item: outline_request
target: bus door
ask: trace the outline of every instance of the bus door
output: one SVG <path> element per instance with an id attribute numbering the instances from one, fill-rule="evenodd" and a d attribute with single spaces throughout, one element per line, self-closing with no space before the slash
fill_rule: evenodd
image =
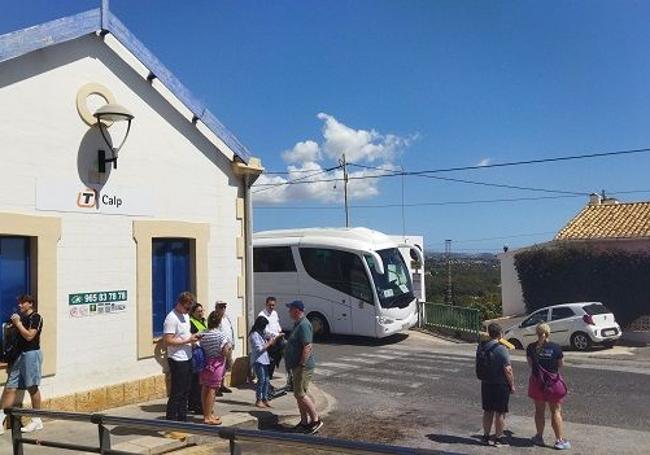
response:
<path id="1" fill-rule="evenodd" d="M 330 248 L 308 247 L 299 247 L 300 256 L 305 272 L 300 274 L 300 291 L 307 315 L 316 311 L 326 318 L 331 333 L 344 334 L 354 334 L 352 322 L 352 310 L 353 298 L 350 293 L 349 277 L 345 276 L 342 264 L 346 256 L 352 254 Z"/>

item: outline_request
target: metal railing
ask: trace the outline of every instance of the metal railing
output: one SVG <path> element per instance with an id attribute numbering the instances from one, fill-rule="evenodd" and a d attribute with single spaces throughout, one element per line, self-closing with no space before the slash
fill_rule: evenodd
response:
<path id="1" fill-rule="evenodd" d="M 476 337 L 477 340 L 480 336 L 481 322 L 481 315 L 479 310 L 471 308 L 425 302 L 424 305 L 424 321 L 427 326 L 453 330 L 466 333 Z"/>
<path id="2" fill-rule="evenodd" d="M 111 455 L 135 455 L 130 452 L 111 449 L 111 434 L 107 426 L 124 426 L 135 429 L 159 431 L 174 431 L 221 438 L 229 441 L 230 455 L 243 455 L 241 443 L 262 443 L 278 445 L 294 448 L 329 451 L 340 453 L 366 455 L 388 454 L 401 455 L 413 455 L 433 452 L 400 446 L 378 444 L 298 434 L 231 428 L 218 428 L 210 425 L 161 420 L 141 419 L 106 415 L 40 410 L 20 408 L 9 408 L 4 410 L 11 420 L 13 455 L 24 455 L 23 445 L 35 445 L 60 449 Z M 98 446 L 92 446 L 24 437 L 20 430 L 21 426 L 20 420 L 22 416 L 90 423 L 98 426 Z"/>

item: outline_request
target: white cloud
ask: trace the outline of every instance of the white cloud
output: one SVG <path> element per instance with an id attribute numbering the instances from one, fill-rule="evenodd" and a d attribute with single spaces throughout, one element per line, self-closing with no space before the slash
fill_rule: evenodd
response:
<path id="1" fill-rule="evenodd" d="M 324 113 L 319 113 L 318 118 L 324 121 L 322 132 L 324 141 L 320 144 L 313 140 L 307 140 L 297 143 L 290 149 L 283 152 L 282 157 L 287 164 L 288 175 L 261 175 L 252 191 L 256 202 L 269 204 L 293 201 L 313 201 L 326 203 L 343 201 L 343 169 L 326 170 L 337 167 L 341 154 L 345 153 L 347 162 L 359 164 L 366 164 L 384 169 L 396 170 L 391 160 L 408 147 L 417 136 L 405 138 L 392 134 L 382 134 L 374 130 L 356 130 L 340 122 L 332 116 Z M 361 169 L 351 166 L 347 168 L 349 177 L 348 192 L 349 200 L 360 200 L 372 198 L 379 195 L 379 178 L 363 178 L 386 173 L 377 169 Z M 301 180 L 309 183 L 301 184 Z"/>
<path id="2" fill-rule="evenodd" d="M 282 157 L 287 163 L 291 163 L 314 162 L 319 160 L 321 156 L 319 144 L 310 140 L 302 142 L 298 142 L 291 150 L 287 150 L 282 153 Z"/>
<path id="3" fill-rule="evenodd" d="M 490 158 L 485 158 L 481 160 L 475 165 L 478 166 L 485 166 L 489 165 L 492 161 L 492 159 Z"/>
<path id="4" fill-rule="evenodd" d="M 369 131 L 361 129 L 356 130 L 341 123 L 331 115 L 324 113 L 319 113 L 318 118 L 324 121 L 323 134 L 325 141 L 322 146 L 323 150 L 328 157 L 334 159 L 339 159 L 343 153 L 348 161 L 373 163 L 379 161 L 389 161 L 394 158 L 397 152 L 409 145 L 409 140 L 392 134 L 383 135 L 373 129 Z"/>

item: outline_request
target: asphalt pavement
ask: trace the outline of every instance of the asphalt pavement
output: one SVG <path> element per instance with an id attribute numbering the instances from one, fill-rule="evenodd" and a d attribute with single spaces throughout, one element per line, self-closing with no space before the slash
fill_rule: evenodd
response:
<path id="1" fill-rule="evenodd" d="M 431 336 L 412 331 L 386 340 L 373 340 L 351 337 L 334 337 L 327 341 L 317 343 L 315 350 L 318 359 L 315 380 L 319 387 L 337 399 L 337 409 L 326 418 L 320 435 L 388 443 L 456 453 L 493 453 L 495 448 L 479 445 L 481 431 L 480 386 L 474 371 L 475 345 L 446 342 Z M 570 391 L 564 407 L 567 438 L 573 442 L 573 453 L 606 454 L 646 454 L 650 452 L 650 358 L 647 348 L 620 348 L 616 350 L 583 353 L 567 352 L 564 372 Z M 511 436 L 512 447 L 499 449 L 511 453 L 547 453 L 551 448 L 533 447 L 528 440 L 534 433 L 532 402 L 526 395 L 528 368 L 523 352 L 515 352 L 512 359 L 518 388 L 511 401 L 508 425 Z M 553 440 L 549 422 L 546 433 L 546 442 L 552 444 Z"/>

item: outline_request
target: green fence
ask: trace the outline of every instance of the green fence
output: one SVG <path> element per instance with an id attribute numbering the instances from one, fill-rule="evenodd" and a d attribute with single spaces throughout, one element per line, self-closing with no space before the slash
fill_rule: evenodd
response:
<path id="1" fill-rule="evenodd" d="M 481 318 L 479 310 L 470 308 L 448 305 L 424 302 L 424 317 L 425 325 L 429 327 L 446 329 L 466 335 L 474 336 L 478 339 L 481 326 Z"/>

